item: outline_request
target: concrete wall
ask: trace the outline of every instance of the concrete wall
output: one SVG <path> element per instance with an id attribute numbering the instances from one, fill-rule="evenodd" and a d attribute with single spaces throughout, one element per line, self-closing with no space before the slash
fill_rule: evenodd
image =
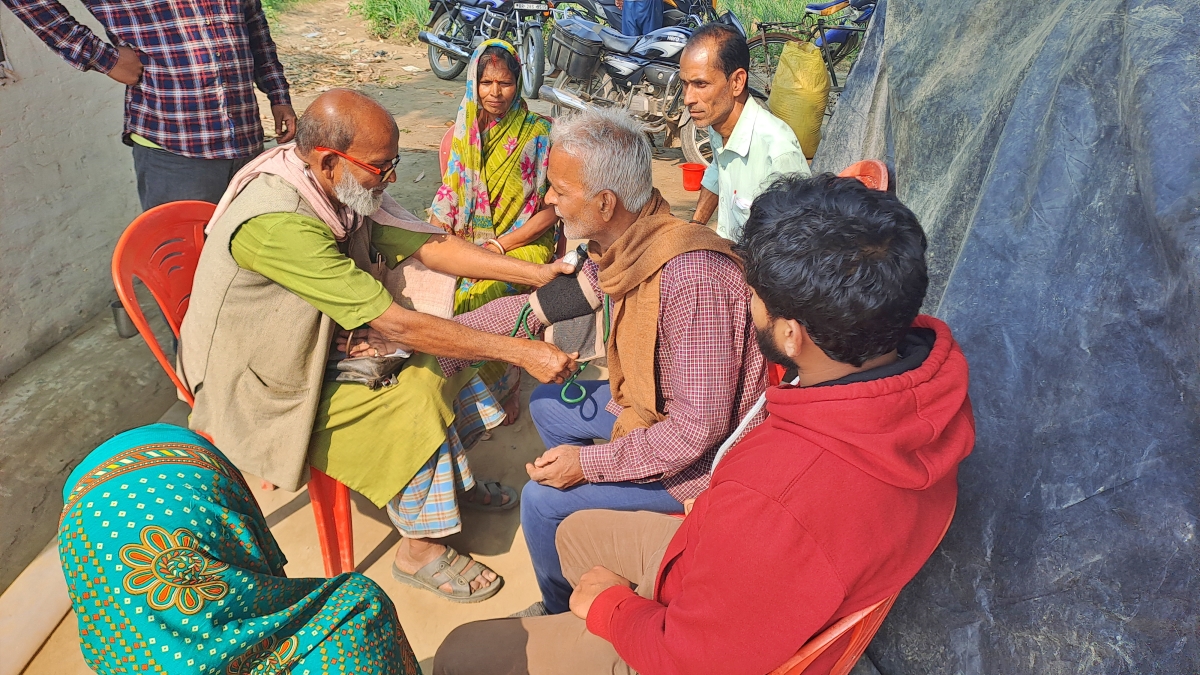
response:
<path id="1" fill-rule="evenodd" d="M 78 329 L 115 297 L 109 271 L 112 250 L 121 231 L 139 211 L 130 151 L 120 141 L 124 87 L 100 73 L 77 71 L 47 47 L 7 9 L 0 9 L 0 30 L 8 60 L 21 80 L 0 87 L 0 381 Z M 103 37 L 103 30 L 78 0 L 62 0 L 69 11 Z"/>

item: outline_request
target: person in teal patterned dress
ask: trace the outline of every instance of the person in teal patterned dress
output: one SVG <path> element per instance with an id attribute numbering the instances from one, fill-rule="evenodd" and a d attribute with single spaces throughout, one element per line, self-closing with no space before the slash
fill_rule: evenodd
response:
<path id="1" fill-rule="evenodd" d="M 288 579 L 284 573 L 285 559 L 241 475 L 217 449 L 198 434 L 172 425 L 156 424 L 125 432 L 100 445 L 72 472 L 64 488 L 64 506 L 59 529 L 59 553 L 80 631 L 81 648 L 87 665 L 100 674 L 126 672 L 249 674 L 291 673 L 298 675 L 332 672 L 376 674 L 417 675 L 421 672 L 389 598 L 376 583 L 357 573 L 326 579 Z"/>

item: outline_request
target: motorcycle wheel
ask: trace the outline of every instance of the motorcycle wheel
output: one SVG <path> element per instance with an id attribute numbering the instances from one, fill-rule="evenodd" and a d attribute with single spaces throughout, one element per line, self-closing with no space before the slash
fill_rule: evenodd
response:
<path id="1" fill-rule="evenodd" d="M 712 162 L 712 149 L 708 129 L 701 129 L 697 127 L 694 121 L 690 120 L 680 129 L 681 147 L 686 161 L 690 163 L 702 164 L 706 166 Z"/>
<path id="2" fill-rule="evenodd" d="M 432 71 L 439 79 L 452 80 L 462 73 L 467 64 L 460 61 L 431 44 L 428 48 L 428 60 Z M 431 33 L 449 40 L 458 37 L 465 31 L 462 23 L 451 18 L 449 14 L 442 13 L 427 30 Z"/>
<path id="3" fill-rule="evenodd" d="M 681 148 L 687 162 L 707 165 L 711 163 L 713 154 L 708 129 L 701 129 L 697 127 L 694 121 L 689 118 L 688 122 L 680 129 L 680 136 Z M 755 99 L 764 109 L 768 109 L 766 98 L 755 95 Z"/>
<path id="4" fill-rule="evenodd" d="M 544 36 L 540 26 L 530 26 L 526 31 L 518 51 L 522 72 L 522 96 L 526 99 L 537 99 L 544 81 L 545 59 Z"/>

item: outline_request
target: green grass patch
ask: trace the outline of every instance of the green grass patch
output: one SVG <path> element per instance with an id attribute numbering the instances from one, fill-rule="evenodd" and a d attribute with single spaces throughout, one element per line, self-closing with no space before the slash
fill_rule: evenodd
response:
<path id="1" fill-rule="evenodd" d="M 721 11 L 728 10 L 732 11 L 749 30 L 751 25 L 760 22 L 782 22 L 801 21 L 804 16 L 804 0 L 781 1 L 777 0 L 717 0 Z"/>
<path id="2" fill-rule="evenodd" d="M 274 22 L 279 18 L 280 13 L 284 11 L 289 7 L 293 5 L 298 0 L 261 0 L 261 4 L 265 15 L 268 20 Z"/>
<path id="3" fill-rule="evenodd" d="M 349 5 L 350 12 L 362 16 L 367 22 L 369 32 L 374 36 L 382 38 L 396 37 L 411 42 L 416 40 L 417 34 L 427 23 L 431 17 L 428 7 L 428 0 L 359 0 Z"/>

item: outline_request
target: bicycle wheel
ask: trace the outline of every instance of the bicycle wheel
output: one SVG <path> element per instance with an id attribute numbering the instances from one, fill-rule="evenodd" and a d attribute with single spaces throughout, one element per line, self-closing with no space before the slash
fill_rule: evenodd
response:
<path id="1" fill-rule="evenodd" d="M 784 46 L 790 42 L 798 42 L 803 41 L 799 37 L 788 33 L 772 32 L 754 34 L 749 41 L 750 63 L 750 70 L 748 75 L 747 86 L 765 95 L 769 95 L 772 81 Z"/>

